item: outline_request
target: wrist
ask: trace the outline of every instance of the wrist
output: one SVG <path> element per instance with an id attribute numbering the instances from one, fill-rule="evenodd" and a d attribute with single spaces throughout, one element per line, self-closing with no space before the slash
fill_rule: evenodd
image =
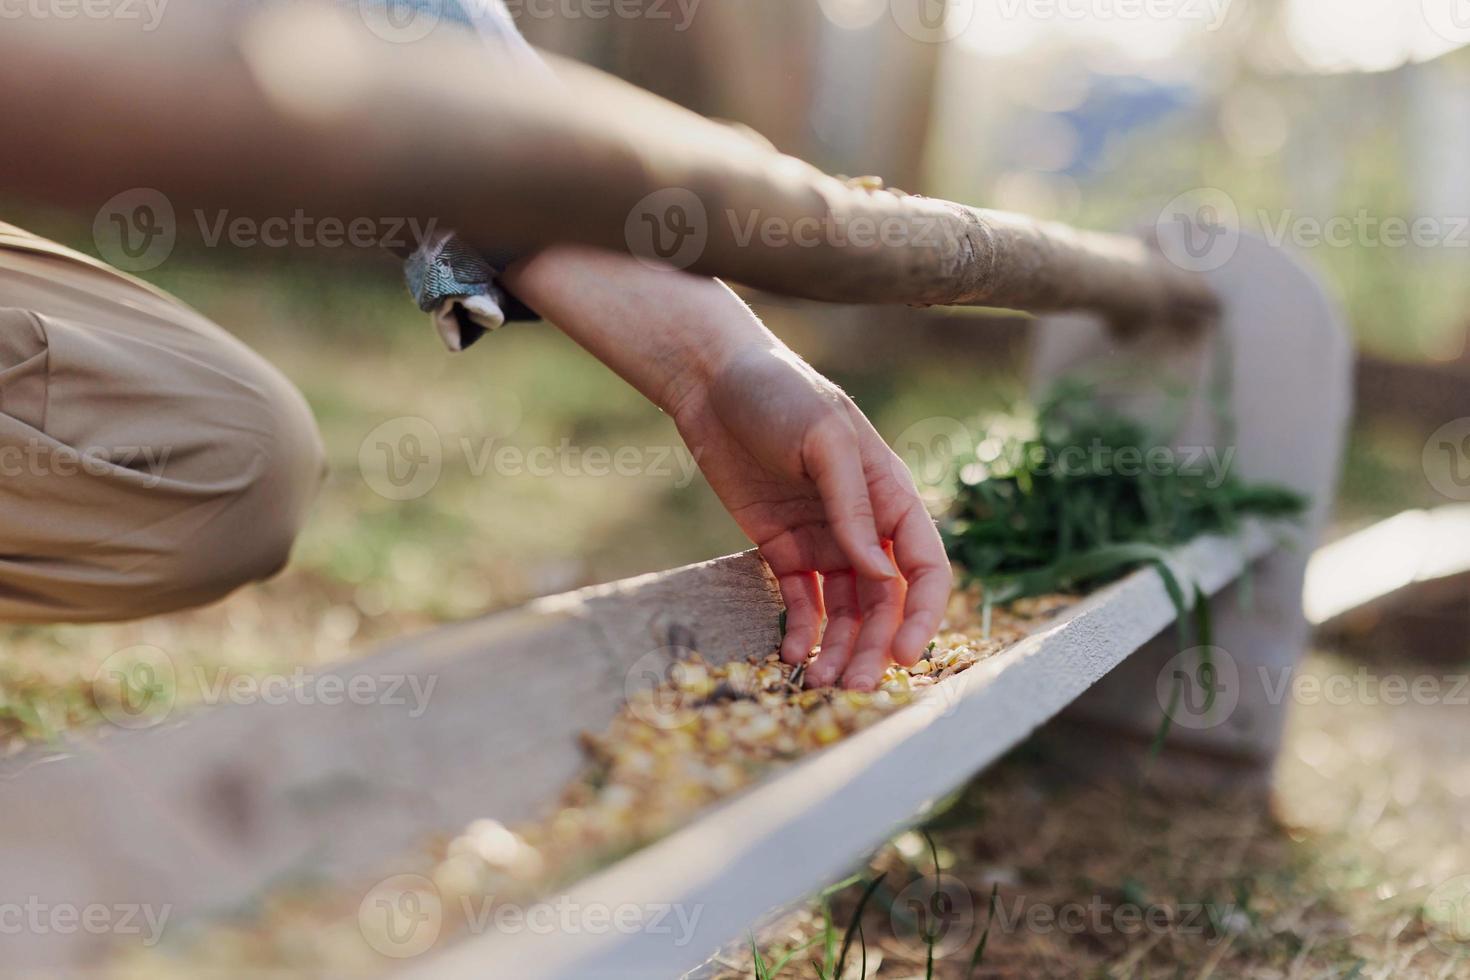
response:
<path id="1" fill-rule="evenodd" d="M 783 349 L 784 345 L 767 329 L 743 301 L 724 284 L 712 279 L 697 282 L 697 298 L 677 316 L 675 329 L 666 336 L 667 345 L 661 355 L 653 359 L 662 372 L 656 390 L 645 392 L 664 412 L 677 420 L 703 401 L 720 377 L 737 361 Z"/>
<path id="2" fill-rule="evenodd" d="M 780 344 L 762 329 L 763 336 L 748 336 L 711 331 L 701 338 L 695 333 L 690 339 L 704 342 L 689 345 L 682 353 L 666 359 L 671 369 L 658 391 L 651 396 L 657 406 L 677 422 L 698 411 L 722 376 L 734 365 L 750 358 L 771 354 Z"/>
<path id="3" fill-rule="evenodd" d="M 782 350 L 783 346 L 734 292 L 717 280 L 677 272 L 651 269 L 631 257 L 577 246 L 550 246 L 506 268 L 501 281 L 551 322 L 624 378 L 670 416 L 677 418 L 699 402 L 730 363 L 749 352 Z"/>

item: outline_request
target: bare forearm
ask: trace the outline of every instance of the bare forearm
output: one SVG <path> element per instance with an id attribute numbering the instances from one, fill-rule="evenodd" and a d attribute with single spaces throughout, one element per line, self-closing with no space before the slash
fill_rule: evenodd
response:
<path id="1" fill-rule="evenodd" d="M 578 246 L 554 246 L 508 267 L 502 279 L 508 288 L 666 412 L 673 413 L 692 392 L 707 384 L 723 364 L 742 351 L 782 346 L 728 287 L 716 280 L 680 272 L 654 269 L 628 256 Z"/>

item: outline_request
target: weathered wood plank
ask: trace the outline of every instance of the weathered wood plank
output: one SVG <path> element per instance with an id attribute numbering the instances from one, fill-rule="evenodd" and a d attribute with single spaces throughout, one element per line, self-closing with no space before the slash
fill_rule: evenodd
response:
<path id="1" fill-rule="evenodd" d="M 558 930 L 546 935 L 483 933 L 459 942 L 411 971 L 414 978 L 450 980 L 496 977 L 625 980 L 678 976 L 773 909 L 799 899 L 837 878 L 926 807 L 1025 737 L 1177 618 L 1157 573 L 1146 568 L 1096 592 L 1032 637 L 937 687 L 925 700 L 782 772 L 687 827 L 550 900 L 580 912 L 668 906 L 682 910 L 687 929 L 671 928 L 668 933 Z M 1201 539 L 1179 550 L 1179 565 L 1211 595 L 1229 584 L 1248 564 L 1273 550 L 1274 537 L 1254 525 L 1239 540 Z"/>
<path id="2" fill-rule="evenodd" d="M 526 608 L 447 628 L 331 672 L 342 679 L 412 677 L 435 685 L 426 712 L 411 718 L 400 704 L 233 704 L 154 728 L 73 739 L 59 751 L 29 753 L 0 765 L 0 803 L 7 815 L 0 867 L 5 892 L 52 904 L 130 903 L 169 908 L 174 921 L 226 909 L 293 875 L 356 883 L 431 834 L 488 814 L 509 822 L 533 815 L 581 766 L 576 733 L 602 725 L 622 703 L 626 674 L 643 657 L 667 647 L 696 646 L 715 661 L 775 648 L 779 597 L 762 562 L 747 554 L 539 601 Z M 1175 614 L 1153 572 L 1145 570 L 1097 594 L 1038 636 L 938 690 L 942 699 L 917 706 L 781 775 L 670 839 L 574 889 L 575 902 L 628 903 L 652 894 L 701 912 L 697 931 L 677 949 L 633 946 L 555 942 L 570 955 L 607 957 L 607 975 L 639 976 L 642 962 L 690 965 L 773 905 L 796 899 L 882 839 L 928 801 L 1004 751 L 1169 622 Z M 97 951 L 86 936 L 49 934 L 0 937 L 6 963 L 35 968 L 75 967 Z M 1182 563 L 1213 591 L 1271 545 L 1264 533 L 1239 542 L 1201 541 L 1183 550 Z M 543 960 L 547 951 L 496 950 L 496 963 Z M 590 976 L 581 960 L 568 976 Z"/>
<path id="3" fill-rule="evenodd" d="M 1393 597 L 1419 584 L 1470 573 L 1470 505 L 1460 504 L 1425 510 L 1406 511 L 1322 546 L 1307 564 L 1304 600 L 1305 615 L 1312 624 L 1323 624 L 1350 611 Z"/>
<path id="4" fill-rule="evenodd" d="M 1261 678 L 1292 669 L 1310 634 L 1301 601 L 1305 565 L 1331 512 L 1351 407 L 1351 344 L 1342 318 L 1314 273 L 1289 252 L 1254 235 L 1213 230 L 1203 240 L 1215 243 L 1202 260 L 1210 267 L 1205 274 L 1225 303 L 1213 332 L 1191 338 L 1146 331 L 1122 336 L 1093 319 L 1076 316 L 1049 317 L 1038 326 L 1035 376 L 1040 385 L 1081 372 L 1098 381 L 1104 396 L 1156 424 L 1173 417 L 1180 423 L 1173 445 L 1191 455 L 1208 450 L 1243 479 L 1287 485 L 1311 501 L 1304 519 L 1280 530 L 1286 544 L 1251 579 L 1251 602 L 1218 601 L 1213 630 L 1223 672 L 1211 680 L 1230 687 L 1238 708 L 1219 724 L 1179 725 L 1176 741 L 1263 767 L 1274 759 L 1284 725 L 1286 705 Z M 1141 651 L 1078 702 L 1074 716 L 1146 740 L 1162 721 L 1162 710 L 1150 692 L 1178 650 L 1163 640 Z M 1176 224 L 1157 229 L 1178 242 L 1171 254 L 1187 254 L 1179 237 L 1197 233 Z M 1182 404 L 1174 390 L 1190 393 Z"/>
<path id="5" fill-rule="evenodd" d="M 670 645 L 696 646 L 712 660 L 769 652 L 779 646 L 779 594 L 762 561 L 748 553 L 534 602 L 523 608 L 434 631 L 320 675 L 340 678 L 345 691 L 358 678 L 386 696 L 371 703 L 234 704 L 185 714 L 148 730 L 100 732 L 0 763 L 0 891 L 54 904 L 137 903 L 171 907 L 174 920 L 250 899 L 270 882 L 302 875 L 351 880 L 421 842 L 425 834 L 489 815 L 510 822 L 529 817 L 576 774 L 583 762 L 575 736 L 608 722 L 624 699 L 626 674 L 641 657 Z M 94 951 L 98 936 L 47 934 L 0 935 L 0 961 L 18 966 L 74 964 Z M 387 700 L 393 683 L 430 692 L 420 714 Z"/>

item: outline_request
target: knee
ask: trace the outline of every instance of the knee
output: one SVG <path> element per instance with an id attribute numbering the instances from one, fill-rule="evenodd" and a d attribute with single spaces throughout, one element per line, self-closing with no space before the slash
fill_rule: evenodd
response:
<path id="1" fill-rule="evenodd" d="M 131 619 L 196 606 L 221 598 L 243 584 L 268 578 L 284 566 L 325 473 L 323 446 L 306 401 L 289 381 L 259 356 L 217 330 L 142 327 L 111 333 L 61 318 L 0 309 L 0 328 L 9 314 L 16 329 L 0 334 L 24 340 L 26 349 L 7 353 L 0 343 L 0 371 L 10 383 L 0 407 L 0 451 L 21 460 L 0 484 L 0 537 L 10 555 L 0 556 L 0 619 L 31 621 L 93 621 Z"/>
<path id="2" fill-rule="evenodd" d="M 210 499 L 194 521 L 187 517 L 195 505 L 187 504 L 180 512 L 179 533 L 160 554 L 148 577 L 148 590 L 169 607 L 180 608 L 211 602 L 248 583 L 269 579 L 285 566 L 327 470 L 323 449 L 314 419 L 300 392 L 264 364 L 266 373 L 255 381 L 259 396 L 238 402 L 228 425 L 214 427 L 206 437 L 208 445 L 184 478 L 197 486 L 211 487 Z"/>

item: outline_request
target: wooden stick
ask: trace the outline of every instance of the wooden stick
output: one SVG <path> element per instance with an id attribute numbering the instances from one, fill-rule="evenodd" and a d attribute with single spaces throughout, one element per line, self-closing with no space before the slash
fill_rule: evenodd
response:
<path id="1" fill-rule="evenodd" d="M 1340 616 L 1393 597 L 1402 598 L 1416 586 L 1470 574 L 1470 504 L 1453 504 L 1431 509 L 1406 511 L 1329 543 L 1314 553 L 1308 563 L 1304 593 L 1305 615 L 1314 626 L 1329 622 Z"/>
<path id="2" fill-rule="evenodd" d="M 418 43 L 388 43 L 346 11 L 294 3 L 278 9 L 172 10 L 151 33 L 123 20 L 11 21 L 0 36 L 0 123 L 10 146 L 0 158 L 0 188 L 93 211 L 129 188 L 152 187 L 168 197 L 181 235 L 216 226 L 219 216 L 366 219 L 443 219 L 478 244 L 503 248 L 572 242 L 669 258 L 675 265 L 791 296 L 841 302 L 986 305 L 1032 310 L 1092 309 L 1118 322 L 1185 321 L 1212 315 L 1218 303 L 1208 287 L 1137 240 L 850 184 L 596 71 L 551 59 L 557 80 L 523 64 L 493 57 L 479 41 L 443 30 Z"/>

